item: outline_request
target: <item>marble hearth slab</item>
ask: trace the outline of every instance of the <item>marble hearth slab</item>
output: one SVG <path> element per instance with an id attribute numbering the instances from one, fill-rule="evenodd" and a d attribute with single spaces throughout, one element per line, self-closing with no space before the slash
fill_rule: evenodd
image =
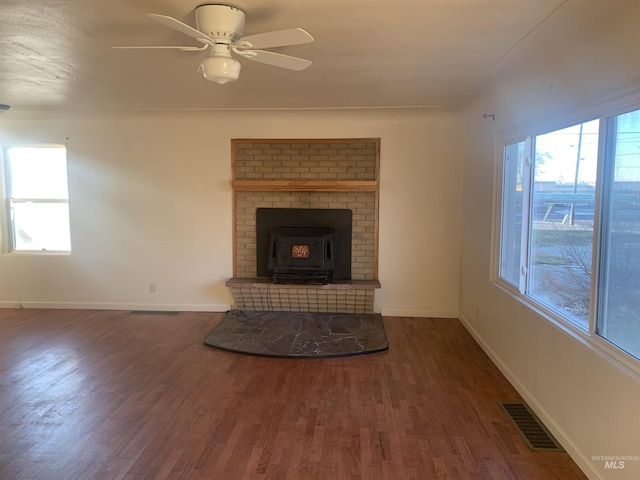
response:
<path id="1" fill-rule="evenodd" d="M 352 314 L 336 313 L 257 311 L 231 311 L 226 313 L 222 320 L 206 337 L 204 343 L 210 346 L 234 352 L 263 356 L 301 358 L 338 357 L 385 351 L 389 348 L 381 314 Z"/>

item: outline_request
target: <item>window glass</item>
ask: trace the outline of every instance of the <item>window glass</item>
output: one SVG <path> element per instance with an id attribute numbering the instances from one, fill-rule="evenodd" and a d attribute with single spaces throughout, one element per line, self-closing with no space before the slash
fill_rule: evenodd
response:
<path id="1" fill-rule="evenodd" d="M 594 210 L 597 168 L 599 121 L 595 120 L 537 136 L 535 140 L 534 161 L 534 175 L 532 193 L 529 271 L 527 290 L 530 295 L 549 307 L 560 312 L 584 327 L 588 326 L 593 245 Z"/>
<path id="2" fill-rule="evenodd" d="M 503 188 L 502 221 L 500 255 L 500 277 L 518 288 L 521 268 L 521 246 L 523 214 L 525 141 L 505 146 L 503 166 Z"/>
<path id="3" fill-rule="evenodd" d="M 600 295 L 597 332 L 605 338 L 640 359 L 640 111 L 633 111 L 608 120 L 607 139 L 610 143 L 605 161 L 607 166 L 605 177 L 607 181 L 603 203 L 602 253 L 601 260 L 602 265 L 599 286 Z"/>
<path id="4" fill-rule="evenodd" d="M 8 149 L 11 194 L 12 198 L 35 199 L 68 199 L 67 175 L 66 166 L 66 149 L 61 147 L 14 147 Z"/>
<path id="5" fill-rule="evenodd" d="M 70 251 L 70 242 L 66 150 L 63 146 L 53 146 L 51 147 L 12 147 L 6 149 L 6 167 L 8 199 L 7 204 L 11 245 L 9 250 L 18 251 Z"/>

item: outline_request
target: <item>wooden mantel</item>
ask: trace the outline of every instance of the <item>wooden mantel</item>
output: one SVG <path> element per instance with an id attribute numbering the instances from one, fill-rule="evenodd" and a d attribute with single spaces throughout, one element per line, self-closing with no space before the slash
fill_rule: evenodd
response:
<path id="1" fill-rule="evenodd" d="M 328 192 L 351 192 L 355 191 L 374 192 L 378 191 L 378 184 L 377 180 L 371 181 L 275 181 L 253 180 L 232 180 L 232 187 L 234 191 L 305 191 Z"/>

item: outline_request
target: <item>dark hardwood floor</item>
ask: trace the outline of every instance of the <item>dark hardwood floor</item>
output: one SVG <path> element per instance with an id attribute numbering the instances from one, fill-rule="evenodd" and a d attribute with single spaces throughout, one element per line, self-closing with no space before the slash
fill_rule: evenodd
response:
<path id="1" fill-rule="evenodd" d="M 203 339 L 221 318 L 221 313 L 184 313 L 180 316 L 132 315 L 116 311 L 0 309 L 0 478 L 4 480 L 111 479 L 351 479 L 465 479 L 586 479 L 566 453 L 529 451 L 501 409 L 498 402 L 522 400 L 456 319 L 384 318 L 390 345 L 389 352 L 341 359 L 299 360 L 252 357 L 221 351 L 202 345 Z"/>

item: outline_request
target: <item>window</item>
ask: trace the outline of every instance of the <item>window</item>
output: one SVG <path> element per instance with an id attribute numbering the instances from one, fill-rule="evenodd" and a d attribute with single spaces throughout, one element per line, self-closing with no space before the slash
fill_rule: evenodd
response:
<path id="1" fill-rule="evenodd" d="M 506 146 L 504 153 L 504 174 L 502 216 L 502 240 L 500 254 L 500 277 L 516 287 L 520 286 L 522 249 L 523 219 L 527 217 L 523 202 L 526 185 L 525 177 L 526 173 L 525 166 L 525 141 Z"/>
<path id="2" fill-rule="evenodd" d="M 599 297 L 597 316 L 597 333 L 629 353 L 640 358 L 640 161 L 640 111 L 635 111 L 609 119 L 607 133 L 608 147 L 605 152 L 604 189 L 601 240 L 602 245 L 600 278 L 598 279 Z"/>
<path id="3" fill-rule="evenodd" d="M 5 149 L 5 162 L 4 167 L 6 191 L 6 228 L 8 241 L 5 249 L 9 251 L 27 251 L 31 252 L 54 251 L 70 251 L 70 238 L 66 157 L 66 148 L 62 146 L 40 146 L 36 147 L 10 147 Z"/>
<path id="4" fill-rule="evenodd" d="M 498 275 L 501 282 L 515 288 L 532 304 L 548 312 L 551 318 L 563 319 L 583 330 L 600 336 L 633 356 L 640 357 L 640 220 L 640 110 L 616 116 L 592 120 L 532 137 L 505 147 L 503 160 L 501 222 Z"/>
<path id="5" fill-rule="evenodd" d="M 560 312 L 586 327 L 589 320 L 593 235 L 594 210 L 598 148 L 599 121 L 595 120 L 535 137 L 534 146 L 532 204 L 529 241 L 530 257 L 527 281 L 527 293 L 550 308 Z"/>

